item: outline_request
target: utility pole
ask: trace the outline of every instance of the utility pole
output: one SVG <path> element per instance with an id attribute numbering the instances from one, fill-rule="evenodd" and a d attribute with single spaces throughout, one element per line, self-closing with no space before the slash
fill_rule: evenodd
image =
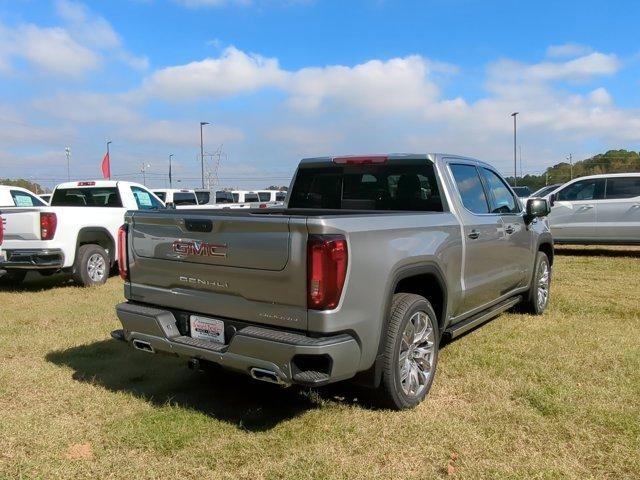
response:
<path id="1" fill-rule="evenodd" d="M 150 164 L 146 164 L 143 162 L 141 166 L 141 172 L 143 175 L 143 185 L 147 186 L 146 185 L 146 170 L 152 166 Z"/>
<path id="2" fill-rule="evenodd" d="M 207 122 L 202 122 L 201 120 L 200 125 L 200 144 L 201 156 L 200 154 L 201 160 L 201 178 L 202 188 L 204 189 L 205 185 L 204 178 L 204 160 L 203 139 L 203 127 L 204 125 L 208 125 L 211 123 Z"/>
<path id="3" fill-rule="evenodd" d="M 513 137 L 514 165 L 514 186 L 517 186 L 517 119 L 516 119 L 519 112 L 515 112 L 510 115 L 513 117 L 513 126 L 514 124 Z"/>
<path id="4" fill-rule="evenodd" d="M 170 154 L 169 157 L 169 188 L 172 188 L 172 158 L 174 155 L 175 154 Z"/>
<path id="5" fill-rule="evenodd" d="M 523 178 L 522 163 L 522 152 L 521 145 L 518 146 L 519 150 L 519 154 L 520 172 L 520 177 Z"/>
<path id="6" fill-rule="evenodd" d="M 573 176 L 572 156 L 572 154 L 571 153 L 566 157 L 569 161 L 570 165 L 570 180 L 572 180 Z"/>
<path id="7" fill-rule="evenodd" d="M 67 171 L 68 181 L 70 181 L 70 164 L 71 150 L 69 146 L 66 146 L 65 149 L 65 153 L 67 165 Z"/>

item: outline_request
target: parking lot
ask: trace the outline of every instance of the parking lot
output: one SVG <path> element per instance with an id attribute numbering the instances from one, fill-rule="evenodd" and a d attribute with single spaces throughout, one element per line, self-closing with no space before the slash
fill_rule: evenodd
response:
<path id="1" fill-rule="evenodd" d="M 119 326 L 112 307 L 123 298 L 121 280 L 113 276 L 103 288 L 80 289 L 65 281 L 64 277 L 35 278 L 16 290 L 0 290 L 0 411 L 0 478 L 310 478 L 475 478 L 479 477 L 512 478 L 640 478 L 640 339 L 640 247 L 563 247 L 557 252 L 550 309 L 541 317 L 509 313 L 443 347 L 434 387 L 425 402 L 416 409 L 399 413 L 377 409 L 368 401 L 366 392 L 342 385 L 319 391 L 284 389 L 223 372 L 194 373 L 186 369 L 184 362 L 169 357 L 149 363 L 145 355 L 109 338 L 109 332 Z"/>

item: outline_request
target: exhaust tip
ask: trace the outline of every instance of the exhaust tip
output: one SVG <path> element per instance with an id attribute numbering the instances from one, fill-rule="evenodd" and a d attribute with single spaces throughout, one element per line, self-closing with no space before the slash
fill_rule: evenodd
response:
<path id="1" fill-rule="evenodd" d="M 150 353 L 155 353 L 155 351 L 149 342 L 144 341 L 136 339 L 135 338 L 132 342 L 133 345 L 136 349 Z"/>
<path id="2" fill-rule="evenodd" d="M 251 377 L 257 380 L 281 385 L 287 384 L 273 371 L 255 367 L 250 369 Z"/>

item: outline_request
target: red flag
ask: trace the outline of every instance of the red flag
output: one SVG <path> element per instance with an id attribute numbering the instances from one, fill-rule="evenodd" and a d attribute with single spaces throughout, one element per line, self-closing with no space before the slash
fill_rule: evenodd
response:
<path id="1" fill-rule="evenodd" d="M 110 179 L 110 163 L 109 152 L 107 152 L 104 157 L 101 165 L 103 177 L 105 179 Z"/>

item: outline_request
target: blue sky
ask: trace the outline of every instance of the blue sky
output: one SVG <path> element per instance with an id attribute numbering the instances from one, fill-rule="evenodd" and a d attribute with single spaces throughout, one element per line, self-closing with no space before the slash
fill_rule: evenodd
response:
<path id="1" fill-rule="evenodd" d="M 223 151 L 218 176 L 220 186 L 250 188 L 287 183 L 299 158 L 312 155 L 397 151 L 446 151 L 481 157 L 509 174 L 512 167 L 511 111 L 519 111 L 519 139 L 525 172 L 540 172 L 571 153 L 578 159 L 612 148 L 640 149 L 640 43 L 637 39 L 638 2 L 574 2 L 331 0 L 115 0 L 96 2 L 61 0 L 0 0 L 0 176 L 32 178 L 49 187 L 66 179 L 65 145 L 72 147 L 71 174 L 73 178 L 97 178 L 105 141 L 112 140 L 112 173 L 119 178 L 141 180 L 140 164 L 148 164 L 148 182 L 154 186 L 165 186 L 168 155 L 174 153 L 175 175 L 185 187 L 199 184 L 199 121 L 212 122 L 204 131 L 206 152 Z"/>

